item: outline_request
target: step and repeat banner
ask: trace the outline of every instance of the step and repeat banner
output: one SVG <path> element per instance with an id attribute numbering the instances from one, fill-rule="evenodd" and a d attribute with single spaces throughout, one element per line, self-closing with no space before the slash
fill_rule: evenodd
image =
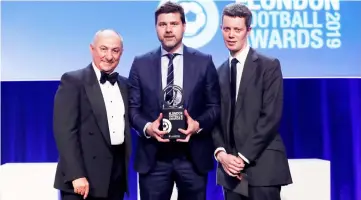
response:
<path id="1" fill-rule="evenodd" d="M 3 1 L 1 17 L 1 42 L 2 72 L 1 77 L 3 81 L 44 80 L 59 80 L 64 72 L 81 68 L 89 64 L 91 60 L 89 45 L 93 38 L 95 32 L 100 29 L 111 28 L 117 30 L 124 38 L 124 52 L 117 71 L 127 78 L 134 56 L 142 54 L 159 46 L 155 30 L 154 10 L 164 1 L 109 1 L 105 2 L 97 1 L 60 1 L 56 2 L 46 1 L 31 2 Z M 252 47 L 263 53 L 280 59 L 283 72 L 285 78 L 328 78 L 340 77 L 344 78 L 361 77 L 361 27 L 359 22 L 361 18 L 361 1 L 321 0 L 236 0 L 249 6 L 253 13 L 252 31 L 249 38 L 249 42 Z M 217 67 L 227 59 L 228 53 L 223 42 L 220 28 L 222 12 L 225 5 L 235 1 L 191 0 L 177 1 L 184 6 L 186 13 L 187 27 L 184 39 L 185 44 L 212 55 Z"/>

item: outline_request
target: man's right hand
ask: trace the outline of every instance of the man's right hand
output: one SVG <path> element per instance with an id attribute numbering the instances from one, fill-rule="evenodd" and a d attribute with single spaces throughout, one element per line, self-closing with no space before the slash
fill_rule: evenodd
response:
<path id="1" fill-rule="evenodd" d="M 159 141 L 160 142 L 169 142 L 169 139 L 164 139 L 162 138 L 164 134 L 167 134 L 167 131 L 161 131 L 160 132 L 159 127 L 161 123 L 162 117 L 162 113 L 161 113 L 158 118 L 154 121 L 146 128 L 146 132 L 149 136 L 153 137 Z"/>
<path id="2" fill-rule="evenodd" d="M 243 160 L 239 157 L 229 154 L 225 153 L 227 152 L 221 151 L 217 154 L 217 160 L 221 163 L 223 168 L 227 174 L 233 177 L 237 177 L 238 174 L 243 170 L 245 165 Z"/>
<path id="3" fill-rule="evenodd" d="M 89 184 L 86 178 L 84 176 L 83 178 L 79 178 L 75 180 L 72 181 L 72 183 L 74 190 L 75 193 L 83 196 L 84 199 L 86 199 L 89 193 Z"/>

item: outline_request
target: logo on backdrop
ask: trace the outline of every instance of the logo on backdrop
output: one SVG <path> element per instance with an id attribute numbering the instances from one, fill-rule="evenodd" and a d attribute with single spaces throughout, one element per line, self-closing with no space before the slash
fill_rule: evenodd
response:
<path id="1" fill-rule="evenodd" d="M 268 49 L 304 49 L 308 48 L 317 49 L 322 48 L 335 49 L 340 48 L 342 44 L 341 37 L 341 27 L 340 0 L 245 0 L 235 0 L 233 1 L 243 3 L 249 7 L 253 14 L 252 25 L 253 29 L 250 34 L 249 41 L 250 45 L 255 48 Z M 188 46 L 195 48 L 200 48 L 206 45 L 212 40 L 219 29 L 220 19 L 219 11 L 214 0 L 171 0 L 181 4 L 185 10 L 187 25 L 183 42 Z M 160 0 L 160 5 L 169 0 Z"/>
<path id="2" fill-rule="evenodd" d="M 184 8 L 186 20 L 186 28 L 183 40 L 183 43 L 187 46 L 194 48 L 200 48 L 208 44 L 213 38 L 217 32 L 219 28 L 219 15 L 217 6 L 213 0 L 203 1 L 205 0 L 171 0 L 174 2 L 178 2 Z M 160 0 L 159 6 L 170 0 Z"/>
<path id="3" fill-rule="evenodd" d="M 341 27 L 340 0 L 253 0 L 236 0 L 236 2 L 245 3 L 253 13 L 252 25 L 253 29 L 250 34 L 249 41 L 251 46 L 255 48 L 270 49 L 274 48 L 283 49 L 300 49 L 311 48 L 316 49 L 323 48 L 336 49 L 341 47 Z"/>

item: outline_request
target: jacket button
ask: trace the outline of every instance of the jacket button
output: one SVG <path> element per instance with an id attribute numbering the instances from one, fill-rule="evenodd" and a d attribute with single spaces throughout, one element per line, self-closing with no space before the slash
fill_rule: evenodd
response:
<path id="1" fill-rule="evenodd" d="M 93 159 L 96 159 L 96 156 L 93 156 Z"/>
<path id="2" fill-rule="evenodd" d="M 93 132 L 89 132 L 89 135 L 93 135 L 94 133 Z"/>

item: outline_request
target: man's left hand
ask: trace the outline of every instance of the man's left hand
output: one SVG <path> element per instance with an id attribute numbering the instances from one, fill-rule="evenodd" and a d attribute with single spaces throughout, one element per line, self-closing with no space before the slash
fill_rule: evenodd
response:
<path id="1" fill-rule="evenodd" d="M 187 121 L 187 126 L 188 124 L 187 130 L 182 129 L 178 129 L 179 131 L 188 136 L 184 139 L 177 139 L 178 142 L 188 142 L 190 138 L 191 135 L 195 133 L 200 129 L 199 127 L 199 123 L 197 121 L 193 120 L 191 116 L 189 114 L 187 110 L 185 110 L 184 113 L 185 116 Z"/>

